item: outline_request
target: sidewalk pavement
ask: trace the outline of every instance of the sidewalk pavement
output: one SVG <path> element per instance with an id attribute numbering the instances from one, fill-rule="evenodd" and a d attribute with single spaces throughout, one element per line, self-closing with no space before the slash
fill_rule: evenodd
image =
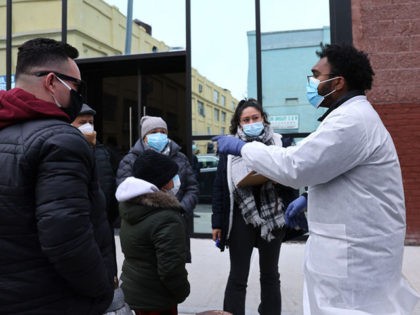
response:
<path id="1" fill-rule="evenodd" d="M 179 315 L 191 315 L 208 310 L 222 310 L 224 292 L 229 270 L 229 251 L 220 252 L 215 246 L 213 241 L 209 239 L 191 239 L 192 263 L 187 265 L 191 287 L 190 296 L 178 307 Z M 302 270 L 304 246 L 304 242 L 287 242 L 282 245 L 279 263 L 279 269 L 281 282 L 282 304 L 282 315 L 302 315 L 302 299 L 303 279 Z M 246 306 L 246 315 L 256 315 L 259 302 L 259 274 L 258 251 L 254 250 L 252 257 L 251 268 L 248 283 Z M 406 246 L 404 252 L 403 273 L 414 288 L 420 293 L 420 246 Z M 123 257 L 120 247 L 119 237 L 115 236 L 119 271 L 121 268 Z M 418 303 L 412 315 L 420 315 L 420 303 Z"/>

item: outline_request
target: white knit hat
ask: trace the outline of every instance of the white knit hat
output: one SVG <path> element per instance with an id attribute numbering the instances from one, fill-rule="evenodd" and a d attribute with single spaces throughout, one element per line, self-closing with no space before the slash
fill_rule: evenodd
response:
<path id="1" fill-rule="evenodd" d="M 162 128 L 166 130 L 167 131 L 168 130 L 166 122 L 160 117 L 148 116 L 143 116 L 140 121 L 141 131 L 141 138 L 143 139 L 145 135 L 149 133 L 152 130 L 158 128 Z"/>

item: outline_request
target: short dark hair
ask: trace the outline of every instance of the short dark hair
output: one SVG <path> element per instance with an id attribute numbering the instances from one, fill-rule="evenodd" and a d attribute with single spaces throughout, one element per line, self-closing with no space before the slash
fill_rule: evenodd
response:
<path id="1" fill-rule="evenodd" d="M 326 57 L 331 67 L 331 73 L 330 77 L 337 76 L 343 76 L 347 83 L 349 90 L 370 90 L 372 86 L 373 78 L 375 74 L 371 66 L 368 56 L 365 52 L 361 51 L 350 45 L 344 44 L 340 45 L 336 44 L 321 45 L 321 51 L 316 52 L 319 57 L 322 58 Z"/>
<path id="2" fill-rule="evenodd" d="M 261 114 L 265 123 L 270 124 L 268 120 L 267 115 L 264 111 L 261 104 L 255 99 L 253 98 L 245 98 L 239 102 L 236 108 L 231 120 L 231 124 L 229 130 L 232 135 L 233 135 L 237 133 L 238 126 L 240 125 L 240 117 L 244 109 L 248 107 L 253 107 L 258 110 Z"/>
<path id="3" fill-rule="evenodd" d="M 37 67 L 47 66 L 52 64 L 65 62 L 69 58 L 74 59 L 79 56 L 78 50 L 72 46 L 66 43 L 47 38 L 34 38 L 36 39 L 29 40 L 22 44 L 18 49 L 16 72 L 16 78 L 18 78 L 20 74 L 29 72 L 32 68 Z"/>

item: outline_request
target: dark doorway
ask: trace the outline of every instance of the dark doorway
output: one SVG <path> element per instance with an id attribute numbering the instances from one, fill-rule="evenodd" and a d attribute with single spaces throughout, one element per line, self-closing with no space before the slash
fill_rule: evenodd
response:
<path id="1" fill-rule="evenodd" d="M 81 59 L 77 60 L 83 79 L 87 82 L 86 103 L 97 111 L 95 119 L 95 128 L 98 134 L 98 140 L 108 145 L 114 146 L 123 156 L 137 140 L 139 135 L 139 130 L 138 126 L 140 117 L 144 115 L 160 116 L 167 122 L 170 137 L 185 149 L 187 143 L 191 143 L 191 117 L 187 117 L 191 112 L 187 110 L 189 103 L 186 93 L 186 52 L 179 51 L 166 53 L 152 54 L 130 55 Z"/>

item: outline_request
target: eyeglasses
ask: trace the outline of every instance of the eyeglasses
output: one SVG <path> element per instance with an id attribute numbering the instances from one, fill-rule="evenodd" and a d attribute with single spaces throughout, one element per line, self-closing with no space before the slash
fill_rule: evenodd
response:
<path id="1" fill-rule="evenodd" d="M 308 75 L 307 78 L 308 83 L 310 83 L 311 78 L 315 78 L 316 79 L 321 76 L 327 76 L 329 77 L 335 75 L 334 73 L 328 73 L 326 74 L 322 74 L 312 75 Z"/>
<path id="2" fill-rule="evenodd" d="M 65 81 L 68 81 L 73 82 L 76 86 L 76 90 L 79 94 L 83 94 L 85 90 L 86 85 L 84 81 L 58 72 L 54 71 L 51 71 L 46 70 L 42 71 L 39 71 L 32 74 L 38 77 L 41 77 L 47 75 L 50 73 L 54 73 L 57 77 Z"/>

